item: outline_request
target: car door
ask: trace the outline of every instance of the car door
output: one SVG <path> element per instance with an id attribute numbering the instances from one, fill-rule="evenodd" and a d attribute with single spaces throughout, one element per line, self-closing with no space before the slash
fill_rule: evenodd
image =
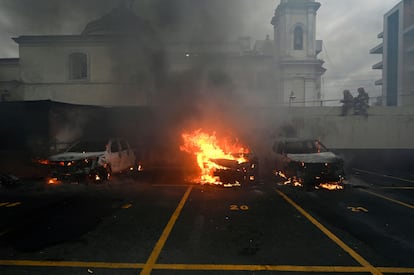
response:
<path id="1" fill-rule="evenodd" d="M 122 159 L 121 149 L 119 144 L 117 140 L 116 139 L 112 140 L 111 140 L 109 145 L 108 156 L 109 162 L 111 166 L 111 169 L 113 173 L 118 173 L 123 170 L 122 169 L 121 163 Z"/>
<path id="2" fill-rule="evenodd" d="M 134 164 L 132 158 L 133 157 L 131 154 L 130 149 L 127 142 L 123 139 L 119 139 L 119 143 L 121 148 L 121 164 L 122 170 L 126 170 L 134 166 Z"/>

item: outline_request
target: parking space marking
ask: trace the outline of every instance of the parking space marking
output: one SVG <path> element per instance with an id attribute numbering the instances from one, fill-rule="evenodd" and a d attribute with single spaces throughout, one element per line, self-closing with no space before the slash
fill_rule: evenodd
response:
<path id="1" fill-rule="evenodd" d="M 337 272 L 346 273 L 366 273 L 371 271 L 368 267 L 358 266 L 306 266 L 284 265 L 251 265 L 199 264 L 154 264 L 153 269 L 156 270 L 182 270 L 205 271 L 268 271 L 291 272 L 302 272 L 306 273 L 311 272 L 320 272 L 333 273 Z M 0 266 L 38 267 L 51 267 L 74 268 L 91 268 L 114 269 L 141 269 L 146 265 L 142 263 L 99 262 L 64 261 L 46 261 L 24 260 L 0 260 Z M 414 274 L 414 268 L 392 267 L 377 267 L 378 270 L 383 273 L 402 274 Z"/>
<path id="2" fill-rule="evenodd" d="M 246 205 L 230 205 L 230 210 L 233 211 L 238 211 L 240 210 L 245 211 L 249 210 L 249 207 Z"/>
<path id="3" fill-rule="evenodd" d="M 345 251 L 360 264 L 364 267 L 368 269 L 372 274 L 383 274 L 379 270 L 372 265 L 354 250 L 346 244 L 328 229 L 302 208 L 281 191 L 277 189 L 274 190 L 281 196 L 290 204 L 312 223 L 327 236 Z"/>
<path id="4" fill-rule="evenodd" d="M 193 187 L 188 187 L 153 249 L 146 263 L 99 262 L 75 261 L 53 261 L 31 260 L 0 260 L 0 266 L 33 267 L 67 268 L 106 269 L 134 269 L 143 274 L 149 274 L 154 270 L 172 270 L 195 271 L 266 271 L 273 272 L 324 273 L 350 273 L 355 274 L 360 273 L 383 274 L 381 273 L 404 274 L 414 274 L 414 267 L 374 267 L 343 242 L 286 195 L 277 189 L 274 190 L 331 239 L 338 245 L 352 256 L 362 266 L 314 266 L 292 265 L 278 265 L 250 264 L 246 265 L 224 264 L 189 264 L 183 263 L 173 264 L 157 264 L 156 262 L 185 204 L 188 199 Z M 240 208 L 248 205 L 236 205 Z"/>
<path id="5" fill-rule="evenodd" d="M 70 261 L 45 261 L 23 260 L 0 260 L 0 266 L 21 266 L 44 267 L 76 267 L 95 268 L 118 269 L 138 269 L 143 268 L 144 264 L 136 263 L 124 263 L 102 262 L 92 262 Z"/>
<path id="6" fill-rule="evenodd" d="M 129 204 L 122 205 L 121 208 L 123 209 L 127 209 L 133 206 L 132 205 L 131 203 L 127 203 Z"/>
<path id="7" fill-rule="evenodd" d="M 380 267 L 378 268 L 381 272 L 385 273 L 400 274 L 406 273 L 404 274 L 414 274 L 414 268 L 406 268 L 400 267 L 402 268 L 392 267 Z"/>
<path id="8" fill-rule="evenodd" d="M 334 273 L 338 272 L 345 273 L 373 273 L 369 267 L 359 266 L 307 266 L 285 265 L 231 265 L 209 264 L 155 264 L 153 269 L 160 270 L 183 270 L 206 271 L 268 271 L 291 272 L 303 272 L 307 273 L 312 272 L 319 272 Z M 414 268 L 386 267 L 377 267 L 378 273 L 374 274 L 390 273 L 397 274 L 413 274 Z"/>
<path id="9" fill-rule="evenodd" d="M 171 232 L 174 225 L 179 216 L 184 205 L 188 198 L 190 193 L 191 193 L 193 186 L 189 186 L 186 191 L 178 205 L 176 209 L 171 217 L 160 238 L 157 242 L 154 248 L 145 265 L 140 274 L 144 275 L 147 274 L 149 275 L 154 266 L 163 247 L 168 237 Z"/>
<path id="10" fill-rule="evenodd" d="M 23 204 L 20 202 L 2 202 L 1 204 L 0 202 L 0 207 L 8 207 L 6 208 L 10 207 L 14 207 Z"/>
<path id="11" fill-rule="evenodd" d="M 15 203 L 10 203 L 7 205 L 5 206 L 8 207 L 13 207 L 21 205 L 21 202 L 13 202 Z"/>
<path id="12" fill-rule="evenodd" d="M 362 207 L 354 207 L 350 206 L 346 208 L 350 210 L 353 212 L 365 212 L 365 213 L 369 212 L 366 208 Z"/>
<path id="13" fill-rule="evenodd" d="M 360 272 L 370 272 L 367 268 L 361 266 L 357 267 L 353 266 L 305 266 L 283 265 L 234 265 L 212 264 L 157 264 L 153 269 L 176 270 L 190 270 L 197 271 L 195 270 L 210 271 L 275 271 L 298 272 L 353 272 L 351 273 Z"/>
<path id="14" fill-rule="evenodd" d="M 399 201 L 400 200 L 393 199 L 377 193 L 364 189 L 361 189 L 361 191 L 368 193 L 373 195 L 384 199 L 401 205 L 409 208 L 414 209 L 414 205 L 413 205 Z"/>
<path id="15" fill-rule="evenodd" d="M 362 172 L 368 174 L 379 176 L 387 178 L 394 179 L 406 182 L 413 183 L 414 183 L 414 180 L 406 179 L 398 177 L 391 176 L 387 175 L 381 174 L 378 173 L 365 170 L 358 169 L 354 168 L 353 170 L 358 172 Z"/>

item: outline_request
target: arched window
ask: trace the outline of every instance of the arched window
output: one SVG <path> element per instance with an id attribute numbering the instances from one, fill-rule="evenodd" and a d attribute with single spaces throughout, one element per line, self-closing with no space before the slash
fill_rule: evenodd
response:
<path id="1" fill-rule="evenodd" d="M 74 52 L 69 55 L 69 78 L 73 80 L 83 79 L 87 79 L 88 75 L 87 56 L 85 53 L 78 52 Z"/>
<path id="2" fill-rule="evenodd" d="M 302 27 L 298 26 L 294 28 L 294 40 L 293 42 L 294 46 L 294 50 L 303 50 L 303 31 Z"/>

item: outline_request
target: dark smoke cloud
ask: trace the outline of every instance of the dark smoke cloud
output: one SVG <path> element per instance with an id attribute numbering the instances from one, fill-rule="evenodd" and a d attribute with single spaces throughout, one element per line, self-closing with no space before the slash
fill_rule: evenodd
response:
<path id="1" fill-rule="evenodd" d="M 193 36 L 199 39 L 225 39 L 242 26 L 243 20 L 244 0 L 210 0 L 206 1 L 192 0 L 135 0 L 132 5 L 136 14 L 152 22 L 154 26 L 162 30 L 171 31 L 180 38 Z M 68 34 L 80 32 L 86 23 L 101 16 L 126 0 L 73 0 L 69 1 L 63 0 L 3 0 L 1 4 L 2 9 L 7 12 L 6 16 L 14 22 L 11 27 L 16 32 L 28 34 L 51 34 L 64 32 Z"/>
<path id="2" fill-rule="evenodd" d="M 235 34 L 238 30 L 243 21 L 243 15 L 244 1 L 236 0 L 211 0 L 207 1 L 187 0 L 172 0 L 168 1 L 162 0 L 147 0 L 149 9 L 153 11 L 155 24 L 162 30 L 171 31 L 174 38 L 181 41 L 187 39 L 199 41 L 225 41 Z"/>
<path id="3" fill-rule="evenodd" d="M 8 13 L 2 16 L 7 16 L 14 23 L 10 26 L 17 35 L 29 34 L 33 35 L 42 34 L 73 34 L 81 31 L 81 29 L 87 22 L 87 20 L 91 20 L 107 11 L 119 1 L 109 0 L 89 0 L 85 1 L 81 0 L 66 1 L 58 0 L 38 0 L 34 1 L 30 0 L 21 0 L 17 1 L 11 0 L 3 0 L 2 9 Z"/>
<path id="4" fill-rule="evenodd" d="M 180 142 L 180 134 L 183 130 L 202 128 L 210 132 L 214 131 L 242 138 L 250 125 L 241 107 L 243 100 L 237 93 L 235 81 L 225 69 L 225 61 L 215 63 L 207 58 L 195 64 L 191 69 L 173 76 L 161 77 L 157 74 L 167 71 L 168 65 L 168 56 L 163 56 L 164 60 L 154 63 L 154 59 L 148 57 L 155 53 L 151 49 L 147 52 L 142 51 L 145 47 L 137 44 L 137 49 L 143 55 L 132 58 L 124 51 L 118 50 L 130 47 L 121 43 L 115 47 L 119 63 L 114 66 L 114 70 L 123 78 L 135 70 L 135 75 L 141 76 L 144 81 L 149 72 L 140 70 L 149 67 L 150 79 L 157 79 L 157 87 L 160 97 L 156 99 L 160 106 L 154 121 L 148 121 L 148 128 L 155 132 L 151 139 L 151 143 L 165 144 L 166 139 L 174 144 L 173 148 L 177 149 Z M 180 42 L 188 43 L 209 42 L 226 42 L 236 40 L 238 36 L 249 34 L 256 35 L 255 31 L 251 33 L 245 32 L 249 27 L 249 14 L 254 7 L 250 0 L 135 0 L 132 7 L 138 16 L 150 22 L 161 43 Z M 80 34 L 88 22 L 99 18 L 121 4 L 124 0 L 18 0 L 3 0 L 2 5 L 7 12 L 7 16 L 13 23 L 9 28 L 10 36 L 27 35 L 72 34 Z M 274 6 L 269 5 L 269 18 L 261 18 L 263 25 L 269 25 Z"/>

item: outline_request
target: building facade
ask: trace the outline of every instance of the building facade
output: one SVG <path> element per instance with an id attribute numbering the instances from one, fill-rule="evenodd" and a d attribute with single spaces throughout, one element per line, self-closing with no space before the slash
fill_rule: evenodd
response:
<path id="1" fill-rule="evenodd" d="M 235 42 L 221 41 L 174 41 L 162 40 L 148 22 L 139 18 L 125 2 L 97 20 L 88 23 L 80 35 L 54 35 L 46 36 L 30 35 L 13 38 L 19 46 L 19 57 L 11 59 L 0 59 L 0 92 L 3 100 L 49 100 L 77 104 L 107 106 L 147 106 L 159 103 L 159 95 L 167 89 L 165 83 L 170 83 L 192 71 L 198 71 L 204 82 L 203 89 L 208 91 L 214 88 L 218 92 L 230 92 L 234 97 L 243 98 L 242 104 L 256 106 L 292 105 L 299 106 L 320 106 L 320 88 L 321 76 L 325 70 L 317 56 L 321 49 L 321 41 L 315 41 L 316 23 L 316 13 L 321 5 L 313 0 L 282 0 L 271 22 L 274 27 L 274 37 L 255 42 L 253 48 L 249 37 L 241 37 Z"/>
<path id="2" fill-rule="evenodd" d="M 292 104 L 304 106 L 317 106 L 321 105 L 321 77 L 326 70 L 322 67 L 323 61 L 317 58 L 322 49 L 322 40 L 315 40 L 316 34 L 316 15 L 321 3 L 313 1 L 299 0 L 282 0 L 276 11 L 271 23 L 274 27 L 275 55 L 278 65 L 277 69 L 279 77 L 278 85 L 279 95 L 279 100 Z"/>
<path id="3" fill-rule="evenodd" d="M 382 70 L 382 79 L 376 81 L 376 85 L 382 85 L 382 104 L 385 106 L 410 106 L 414 105 L 414 0 L 403 0 L 384 15 L 383 30 L 378 36 L 383 42 L 370 50 L 370 54 L 382 54 L 382 60 L 372 66 L 372 68 Z"/>

